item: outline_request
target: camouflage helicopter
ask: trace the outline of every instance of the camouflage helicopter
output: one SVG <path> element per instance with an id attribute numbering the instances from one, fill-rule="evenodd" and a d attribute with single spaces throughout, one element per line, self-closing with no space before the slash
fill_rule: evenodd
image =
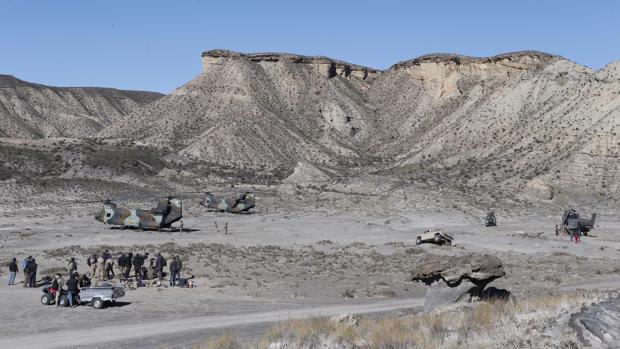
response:
<path id="1" fill-rule="evenodd" d="M 200 202 L 201 205 L 209 209 L 221 212 L 236 213 L 248 213 L 255 205 L 255 194 L 251 192 L 246 192 L 236 197 L 227 197 L 215 195 L 206 191 L 203 201 Z"/>
<path id="2" fill-rule="evenodd" d="M 169 196 L 159 200 L 157 206 L 149 210 L 136 209 L 120 207 L 114 202 L 110 200 L 104 201 L 101 211 L 95 215 L 95 219 L 103 223 L 124 228 L 130 227 L 131 228 L 159 230 L 166 228 L 171 228 L 172 224 L 182 219 L 182 202 L 175 197 Z"/>
<path id="3" fill-rule="evenodd" d="M 590 231 L 594 228 L 594 223 L 597 215 L 594 213 L 592 214 L 590 219 L 584 218 L 580 218 L 580 216 L 574 209 L 570 209 L 564 211 L 561 224 L 556 225 L 556 235 L 559 235 L 560 233 L 571 234 L 578 232 L 583 233 L 586 237 Z"/>

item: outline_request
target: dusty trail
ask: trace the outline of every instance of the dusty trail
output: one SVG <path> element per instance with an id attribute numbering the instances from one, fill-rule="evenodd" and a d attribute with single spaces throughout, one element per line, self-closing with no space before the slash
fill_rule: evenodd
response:
<path id="1" fill-rule="evenodd" d="M 125 343 L 150 338 L 183 337 L 184 332 L 191 338 L 191 333 L 202 331 L 234 327 L 251 327 L 255 325 L 287 320 L 344 314 L 364 314 L 386 312 L 420 307 L 424 305 L 424 297 L 415 298 L 388 300 L 366 304 L 331 305 L 316 307 L 255 312 L 226 315 L 210 315 L 163 321 L 155 321 L 85 329 L 81 331 L 76 329 L 42 333 L 27 336 L 0 337 L 0 348 L 58 348 L 90 346 L 99 347 L 121 342 Z M 572 291 L 576 289 L 620 289 L 620 278 L 613 277 L 581 281 L 561 287 L 561 291 Z"/>
<path id="2" fill-rule="evenodd" d="M 10 337 L 0 337 L 0 348 L 65 348 L 69 346 L 81 346 L 101 344 L 112 341 L 127 341 L 143 337 L 159 337 L 186 332 L 247 325 L 321 316 L 331 316 L 341 314 L 357 314 L 383 312 L 419 307 L 424 305 L 424 298 L 411 298 L 409 299 L 389 300 L 368 304 L 342 305 L 335 305 L 287 310 L 280 310 L 229 315 L 202 316 L 168 321 L 160 321 L 93 328 L 82 331 L 77 329 L 58 331 L 51 333 L 41 333 L 28 336 Z"/>
<path id="3" fill-rule="evenodd" d="M 620 289 L 620 278 L 616 277 L 612 277 L 610 278 L 602 278 L 598 279 L 584 280 L 577 282 L 568 284 L 563 286 L 558 289 L 564 291 L 572 291 L 578 289 Z"/>

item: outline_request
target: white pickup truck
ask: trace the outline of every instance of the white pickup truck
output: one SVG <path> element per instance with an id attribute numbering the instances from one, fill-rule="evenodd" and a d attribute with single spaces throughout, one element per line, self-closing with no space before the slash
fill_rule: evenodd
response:
<path id="1" fill-rule="evenodd" d="M 452 244 L 453 237 L 445 233 L 441 230 L 432 231 L 431 229 L 426 229 L 423 233 L 416 238 L 416 245 L 419 245 L 423 243 L 430 242 L 438 244 L 444 244 L 448 246 Z"/>

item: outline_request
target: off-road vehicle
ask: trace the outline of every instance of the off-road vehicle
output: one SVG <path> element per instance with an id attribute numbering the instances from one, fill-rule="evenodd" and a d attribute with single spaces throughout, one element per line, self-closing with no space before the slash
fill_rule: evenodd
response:
<path id="1" fill-rule="evenodd" d="M 444 244 L 448 246 L 452 244 L 453 237 L 445 233 L 441 230 L 431 231 L 431 229 L 426 229 L 423 233 L 416 238 L 416 245 L 419 245 L 423 243 L 429 242 L 437 244 Z"/>

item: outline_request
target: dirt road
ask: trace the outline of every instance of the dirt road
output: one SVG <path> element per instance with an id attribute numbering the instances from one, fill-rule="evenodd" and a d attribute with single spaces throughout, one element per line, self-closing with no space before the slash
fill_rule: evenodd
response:
<path id="1" fill-rule="evenodd" d="M 246 325 L 275 322 L 277 321 L 343 314 L 357 314 L 383 312 L 413 308 L 423 306 L 424 298 L 411 298 L 407 299 L 389 300 L 368 304 L 327 306 L 288 310 L 282 310 L 226 315 L 203 316 L 180 319 L 172 321 L 158 321 L 93 328 L 83 331 L 76 329 L 57 331 L 49 333 L 39 333 L 28 336 L 10 337 L 0 337 L 0 348 L 65 348 L 71 346 L 77 346 L 96 345 L 112 341 L 116 342 L 129 341 L 143 337 L 160 337 L 187 332 Z"/>

